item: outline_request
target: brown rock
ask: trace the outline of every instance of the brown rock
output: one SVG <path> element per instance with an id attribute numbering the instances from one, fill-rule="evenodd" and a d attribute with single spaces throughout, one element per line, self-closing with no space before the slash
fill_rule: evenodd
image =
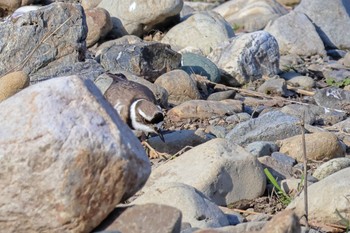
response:
<path id="1" fill-rule="evenodd" d="M 111 105 L 107 102 L 92 81 L 75 76 L 60 77 L 36 84 L 29 87 L 10 98 L 0 103 L 0 122 L 7 122 L 0 125 L 0 227 L 0 231 L 9 233 L 20 232 L 89 232 L 97 226 L 114 209 L 115 205 L 133 195 L 139 190 L 146 181 L 150 173 L 150 163 L 140 143 L 128 127 L 119 117 Z"/>
<path id="2" fill-rule="evenodd" d="M 171 109 L 167 115 L 170 120 L 174 122 L 179 121 L 186 119 L 207 119 L 215 116 L 219 116 L 232 115 L 236 113 L 242 112 L 243 108 L 242 102 L 237 100 L 228 99 L 220 101 L 198 100 L 194 100 L 188 101 Z"/>
<path id="3" fill-rule="evenodd" d="M 96 7 L 97 7 L 97 5 L 103 0 L 82 0 L 81 3 L 82 7 L 86 10 L 88 9 L 92 9 Z"/>
<path id="4" fill-rule="evenodd" d="M 0 78 L 0 102 L 8 98 L 16 93 L 29 85 L 29 78 L 24 72 L 20 71 L 16 72 L 10 73 Z"/>
<path id="5" fill-rule="evenodd" d="M 182 70 L 174 70 L 164 74 L 157 78 L 156 82 L 154 83 L 166 89 L 169 95 L 168 100 L 169 104 L 177 105 L 185 102 L 191 100 L 200 99 L 200 94 L 195 80 L 184 71 Z"/>
<path id="6" fill-rule="evenodd" d="M 305 135 L 306 141 L 306 148 L 307 158 L 313 160 L 329 160 L 336 157 L 342 157 L 345 153 L 343 148 L 335 134 L 328 132 L 316 132 L 318 133 L 308 134 Z M 294 158 L 299 162 L 303 161 L 303 148 L 301 134 L 296 136 L 292 137 L 279 141 L 278 143 L 280 147 L 280 152 L 287 154 Z"/>
<path id="7" fill-rule="evenodd" d="M 268 222 L 266 224 L 261 231 L 258 232 L 262 233 L 300 233 L 301 229 L 297 215 L 291 210 L 284 210 L 276 215 Z"/>
<path id="8" fill-rule="evenodd" d="M 109 232 L 112 231 L 118 231 L 128 233 L 176 233 L 180 232 L 181 228 L 181 222 L 182 216 L 181 212 L 177 209 L 166 205 L 155 204 L 151 203 L 153 204 L 136 205 L 125 208 L 120 207 L 115 209 L 109 216 L 95 231 L 100 231 L 104 230 Z"/>
<path id="9" fill-rule="evenodd" d="M 88 48 L 89 47 L 93 45 L 102 38 L 104 38 L 112 28 L 113 26 L 110 16 L 107 10 L 106 10 L 102 8 L 96 8 L 89 10 L 85 10 L 87 26 L 88 26 L 88 32 L 86 40 Z"/>

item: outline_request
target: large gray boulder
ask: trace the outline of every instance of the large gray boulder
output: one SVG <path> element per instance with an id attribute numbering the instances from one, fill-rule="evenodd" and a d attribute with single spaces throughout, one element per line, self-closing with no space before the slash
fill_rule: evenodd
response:
<path id="1" fill-rule="evenodd" d="M 141 145 L 127 125 L 123 123 L 113 108 L 104 98 L 92 81 L 80 79 L 77 75 L 53 79 L 33 85 L 0 103 L 0 172 L 0 213 L 1 217 L 0 226 L 2 232 L 89 232 L 95 227 L 114 209 L 115 205 L 131 196 L 143 186 L 150 173 L 150 163 Z"/>
<path id="2" fill-rule="evenodd" d="M 327 48 L 331 48 L 350 49 L 350 44 L 350 3 L 349 1 L 339 0 L 330 1 L 328 0 L 321 0 L 317 1 L 311 0 L 302 0 L 300 4 L 295 8 L 295 11 L 303 13 L 313 22 L 320 36 Z"/>
<path id="3" fill-rule="evenodd" d="M 214 202 L 219 205 L 226 205 L 230 203 L 244 199 L 253 199 L 263 194 L 265 190 L 266 180 L 262 167 L 256 158 L 241 147 L 225 139 L 216 138 L 195 147 L 173 160 L 171 160 L 153 170 L 149 179 L 146 185 L 142 190 L 146 193 L 148 189 L 152 189 L 152 185 L 168 182 L 179 182 L 192 186 L 197 189 Z"/>
<path id="4" fill-rule="evenodd" d="M 32 82 L 40 78 L 45 79 L 62 75 L 73 74 L 68 72 L 74 69 L 74 64 L 84 61 L 86 48 L 85 41 L 87 33 L 87 28 L 83 9 L 80 5 L 64 3 L 56 3 L 41 8 L 37 10 L 28 12 L 17 18 L 9 20 L 0 24 L 0 35 L 1 39 L 0 46 L 0 76 L 15 70 L 22 70 L 30 76 Z M 35 76 L 40 69 L 40 76 Z"/>
<path id="5" fill-rule="evenodd" d="M 125 0 L 121 1 L 109 0 L 102 0 L 97 6 L 107 10 L 110 14 L 112 18 L 113 26 L 112 32 L 114 36 L 119 37 L 122 35 L 130 34 L 140 36 L 145 32 L 147 32 L 154 28 L 154 26 L 159 24 L 164 23 L 169 19 L 179 14 L 183 6 L 183 0 L 171 0 L 155 1 L 133 0 Z"/>
<path id="6" fill-rule="evenodd" d="M 209 54 L 208 58 L 212 60 L 223 72 L 223 81 L 233 86 L 243 85 L 249 82 L 260 78 L 264 75 L 269 76 L 273 76 L 279 73 L 279 48 L 276 40 L 270 33 L 263 31 L 259 31 L 251 33 L 242 34 L 234 38 L 228 43 L 223 43 Z"/>
<path id="7" fill-rule="evenodd" d="M 323 55 L 325 54 L 324 44 L 316 31 L 315 27 L 305 14 L 293 11 L 285 15 L 278 18 L 274 21 L 266 26 L 264 30 L 268 32 L 275 37 L 277 41 L 279 46 L 280 55 L 291 54 L 289 53 L 303 56 L 310 56 L 318 54 Z"/>
<path id="8" fill-rule="evenodd" d="M 171 28 L 166 34 L 162 40 L 162 43 L 170 44 L 174 50 L 180 50 L 187 47 L 193 47 L 201 50 L 204 55 L 208 55 L 211 51 L 223 42 L 234 36 L 234 32 L 231 26 L 217 13 L 211 11 L 196 13 L 191 16 L 184 21 Z"/>
<path id="9" fill-rule="evenodd" d="M 337 212 L 345 219 L 350 219 L 349 191 L 350 183 L 350 168 L 345 168 L 323 179 L 318 182 L 311 185 L 308 189 L 308 220 L 314 222 L 320 222 L 323 224 L 333 224 L 340 225 L 344 224 L 343 220 L 337 213 Z M 300 195 L 294 199 L 292 203 L 286 208 L 293 209 L 298 215 L 300 218 L 304 213 L 304 195 Z"/>
<path id="10" fill-rule="evenodd" d="M 253 142 L 258 141 L 274 141 L 291 137 L 302 133 L 301 132 L 300 127 L 296 124 L 300 121 L 299 118 L 286 114 L 279 111 L 272 111 L 262 115 L 257 118 L 242 122 L 235 126 L 226 136 L 226 138 L 240 145 L 246 145 Z"/>
<path id="11" fill-rule="evenodd" d="M 264 28 L 270 20 L 273 20 L 283 15 L 289 13 L 281 4 L 274 0 L 231 0 L 224 3 L 213 9 L 213 10 L 221 15 L 235 28 L 249 32 L 260 30 Z"/>

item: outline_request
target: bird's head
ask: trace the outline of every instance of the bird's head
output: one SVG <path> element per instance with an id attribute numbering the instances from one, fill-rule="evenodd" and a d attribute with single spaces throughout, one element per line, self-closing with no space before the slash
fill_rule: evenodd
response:
<path id="1" fill-rule="evenodd" d="M 144 99 L 138 99 L 133 102 L 130 107 L 130 115 L 131 125 L 133 129 L 142 131 L 148 133 L 156 133 L 164 142 L 164 139 L 161 130 L 162 125 L 164 120 L 164 116 L 162 111 L 160 107 L 149 101 Z"/>

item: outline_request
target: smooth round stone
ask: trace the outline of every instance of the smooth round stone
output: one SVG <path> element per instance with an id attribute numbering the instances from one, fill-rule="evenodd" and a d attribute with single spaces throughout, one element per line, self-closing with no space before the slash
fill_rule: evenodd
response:
<path id="1" fill-rule="evenodd" d="M 220 72 L 217 66 L 209 59 L 203 56 L 197 54 L 191 53 L 184 53 L 182 56 L 182 65 L 181 69 L 182 69 L 190 75 L 194 73 L 203 76 L 207 77 L 208 79 L 209 80 L 216 83 L 220 82 L 221 78 Z"/>
<path id="2" fill-rule="evenodd" d="M 212 93 L 212 94 L 208 96 L 207 100 L 212 100 L 219 101 L 227 99 L 233 99 L 235 96 L 236 92 L 233 90 L 226 90 L 228 91 L 223 91 Z"/>
<path id="3" fill-rule="evenodd" d="M 314 171 L 313 176 L 320 180 L 338 171 L 347 167 L 350 167 L 350 158 L 336 158 L 326 162 L 319 167 Z"/>

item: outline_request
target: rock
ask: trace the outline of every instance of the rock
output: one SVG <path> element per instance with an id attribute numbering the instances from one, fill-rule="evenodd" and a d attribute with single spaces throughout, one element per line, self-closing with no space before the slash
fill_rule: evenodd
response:
<path id="1" fill-rule="evenodd" d="M 302 13 L 291 11 L 291 12 L 274 20 L 272 23 L 268 24 L 264 30 L 268 32 L 275 37 L 278 43 L 279 47 L 280 54 L 294 54 L 304 56 L 311 56 L 316 54 L 325 55 L 325 50 L 324 45 L 314 26 L 307 16 Z"/>
<path id="2" fill-rule="evenodd" d="M 298 67 L 305 62 L 300 58 L 300 56 L 293 54 L 288 54 L 286 55 L 281 55 L 280 60 L 280 70 L 284 72 L 288 72 L 292 69 L 290 68 Z M 283 75 L 282 73 L 281 76 Z"/>
<path id="3" fill-rule="evenodd" d="M 182 54 L 182 58 L 181 69 L 185 70 L 189 75 L 194 74 L 192 73 L 207 77 L 210 81 L 217 83 L 219 83 L 221 79 L 220 72 L 216 65 L 207 58 L 203 56 L 192 53 L 184 53 Z"/>
<path id="4" fill-rule="evenodd" d="M 217 125 L 213 126 L 215 125 L 208 125 L 210 126 L 206 127 L 205 132 L 209 133 L 213 135 L 217 138 L 225 138 L 226 132 L 226 131 L 225 127 Z"/>
<path id="5" fill-rule="evenodd" d="M 238 0 L 232 0 L 224 3 L 215 8 L 214 11 L 219 13 L 221 15 L 235 28 L 249 32 L 257 31 L 263 29 L 269 21 L 279 17 L 285 14 L 287 14 L 287 10 L 280 4 L 276 1 L 270 0 L 256 0 L 252 1 Z"/>
<path id="6" fill-rule="evenodd" d="M 334 60 L 338 60 L 339 59 L 344 58 L 347 52 L 343 50 L 339 49 L 329 49 L 325 52 L 327 52 L 327 56 L 329 56 L 333 58 Z"/>
<path id="7" fill-rule="evenodd" d="M 343 64 L 348 67 L 350 67 L 350 52 L 347 52 L 344 58 Z"/>
<path id="8" fill-rule="evenodd" d="M 311 160 L 321 161 L 328 160 L 336 157 L 340 157 L 344 156 L 344 151 L 342 146 L 337 137 L 333 133 L 327 132 L 317 132 L 319 133 L 306 134 L 305 136 L 306 146 L 306 150 L 307 158 Z M 301 135 L 296 135 L 296 136 L 284 139 L 278 142 L 278 144 L 280 147 L 280 152 L 287 154 L 295 159 L 299 162 L 303 162 L 303 150 L 302 139 Z"/>
<path id="9" fill-rule="evenodd" d="M 170 0 L 159 2 L 149 2 L 141 0 L 126 0 L 121 2 L 112 0 L 102 0 L 97 6 L 106 9 L 110 14 L 112 18 L 113 26 L 112 34 L 114 38 L 118 38 L 121 35 L 130 34 L 140 36 L 147 32 L 151 31 L 155 26 L 165 22 L 171 18 L 179 14 L 183 6 L 183 0 Z"/>
<path id="10" fill-rule="evenodd" d="M 308 189 L 308 196 L 313 198 L 308 198 L 308 220 L 311 222 L 320 222 L 323 224 L 331 224 L 342 225 L 342 218 L 338 215 L 336 211 L 338 211 L 340 215 L 344 217 L 344 219 L 350 219 L 349 203 L 349 199 L 346 197 L 349 193 L 350 180 L 349 178 L 350 172 L 350 168 L 346 168 L 327 177 L 312 185 Z M 300 195 L 293 200 L 291 204 L 286 208 L 290 209 L 294 209 L 294 210 L 300 218 L 304 213 L 304 195 Z"/>
<path id="11" fill-rule="evenodd" d="M 162 135 L 164 136 L 165 142 L 164 142 L 158 137 L 153 137 L 149 138 L 147 142 L 156 150 L 159 152 L 166 153 L 172 155 L 178 152 L 188 146 L 193 147 L 194 147 L 210 140 L 214 138 L 213 136 L 206 134 L 203 136 L 196 133 L 196 131 L 192 130 L 179 130 L 181 131 L 176 131 Z"/>
<path id="12" fill-rule="evenodd" d="M 259 232 L 265 224 L 267 222 L 245 222 L 234 226 L 229 226 L 217 228 L 206 228 L 194 231 L 196 232 L 194 233 L 255 233 Z"/>
<path id="13" fill-rule="evenodd" d="M 288 97 L 293 95 L 293 92 L 292 92 L 287 89 L 287 85 L 285 80 L 280 78 L 274 78 L 266 80 L 258 89 L 258 92 L 264 93 L 265 94 L 281 96 Z"/>
<path id="14" fill-rule="evenodd" d="M 350 49 L 350 31 L 347 29 L 350 28 L 350 15 L 349 17 L 350 2 L 339 0 L 334 1 L 330 2 L 326 0 L 322 0 L 317 2 L 310 0 L 303 0 L 295 9 L 295 11 L 303 13 L 312 21 L 316 28 L 316 29 L 324 43 L 327 48 L 333 48 Z"/>
<path id="15" fill-rule="evenodd" d="M 219 101 L 227 99 L 234 99 L 234 98 L 236 94 L 237 93 L 233 90 L 229 90 L 225 91 L 222 91 L 213 93 L 208 96 L 207 100 Z"/>
<path id="16" fill-rule="evenodd" d="M 100 62 L 101 61 L 100 56 L 105 53 L 114 46 L 119 45 L 131 44 L 135 44 L 143 42 L 144 41 L 140 38 L 136 36 L 132 35 L 126 35 L 117 39 L 111 40 L 109 40 L 104 42 L 100 45 L 97 47 L 95 57 L 98 62 Z"/>
<path id="17" fill-rule="evenodd" d="M 169 71 L 180 67 L 181 55 L 171 49 L 169 45 L 156 42 L 143 42 L 139 43 L 133 44 L 116 45 L 112 46 L 100 55 L 100 61 L 105 70 L 107 70 L 112 73 L 116 73 L 120 70 L 124 70 L 143 77 L 147 80 L 153 82 L 161 75 Z"/>
<path id="18" fill-rule="evenodd" d="M 336 64 L 337 68 L 336 66 L 334 70 L 332 67 L 324 69 L 323 73 L 325 80 L 336 83 L 341 82 L 339 83 L 345 82 L 346 78 L 348 81 L 350 76 L 350 71 L 344 66 Z"/>
<path id="19" fill-rule="evenodd" d="M 234 32 L 231 26 L 218 14 L 209 10 L 208 12 L 196 13 L 191 16 L 184 21 L 171 28 L 166 34 L 162 40 L 162 43 L 170 44 L 174 50 L 179 50 L 189 46 L 193 47 L 198 48 L 202 51 L 204 55 L 207 55 L 222 42 L 225 41 L 234 36 Z"/>
<path id="20" fill-rule="evenodd" d="M 1 0 L 0 3 L 0 9 L 4 10 L 5 11 L 14 11 L 18 8 L 22 6 L 24 6 L 36 3 L 36 2 L 40 2 L 37 0 Z"/>
<path id="21" fill-rule="evenodd" d="M 150 204 L 138 205 L 133 205 L 126 207 L 118 207 L 110 214 L 106 220 L 99 225 L 93 232 L 99 232 L 104 231 L 113 232 L 118 231 L 122 232 L 155 233 L 180 233 L 181 227 L 181 223 L 182 215 L 181 211 L 176 208 L 167 205 L 163 205 L 151 203 Z"/>
<path id="22" fill-rule="evenodd" d="M 277 181 L 282 180 L 284 179 L 293 177 L 293 169 L 292 165 L 281 162 L 278 160 L 270 156 L 263 156 L 258 158 L 259 162 L 263 165 L 263 168 L 268 168 L 268 169 L 273 176 L 274 176 Z"/>
<path id="23" fill-rule="evenodd" d="M 233 86 L 243 85 L 251 81 L 259 79 L 264 75 L 271 77 L 275 75 L 279 72 L 279 53 L 278 44 L 274 37 L 265 31 L 256 31 L 258 32 L 249 33 L 240 35 L 232 39 L 230 43 L 223 44 L 223 46 L 217 48 L 210 53 L 208 57 L 210 59 L 224 72 L 223 81 Z"/>
<path id="24" fill-rule="evenodd" d="M 92 59 L 87 59 L 83 62 L 78 62 L 70 64 L 62 65 L 61 64 L 55 67 L 50 67 L 50 69 L 41 69 L 36 72 L 37 73 L 32 74 L 30 78 L 31 80 L 31 84 L 33 84 L 53 78 L 60 77 L 60 75 L 65 75 L 67 76 L 75 74 L 80 76 L 91 80 L 95 80 L 98 76 L 105 72 L 103 68 L 99 63 Z"/>
<path id="25" fill-rule="evenodd" d="M 345 111 L 349 113 L 350 113 L 350 91 L 343 90 L 343 89 L 335 87 L 328 87 L 330 88 L 317 89 L 315 94 L 314 97 L 315 102 L 320 106 L 332 109 L 341 110 Z"/>
<path id="26" fill-rule="evenodd" d="M 137 139 L 103 97 L 91 80 L 84 80 L 76 76 L 71 76 L 54 79 L 31 86 L 0 104 L 0 119 L 7 124 L 1 124 L 0 137 L 0 174 L 1 178 L 0 183 L 0 214 L 3 220 L 0 224 L 2 230 L 8 232 L 89 232 L 94 228 L 113 210 L 115 205 L 131 196 L 143 186 L 150 173 L 150 166 L 149 161 L 142 147 Z"/>
<path id="27" fill-rule="evenodd" d="M 25 73 L 21 71 L 16 71 L 18 72 L 13 72 L 6 75 L 0 78 L 0 102 L 10 97 L 29 85 L 29 78 Z"/>
<path id="28" fill-rule="evenodd" d="M 299 4 L 301 0 L 278 0 L 276 1 L 283 5 L 288 6 L 294 6 Z"/>
<path id="29" fill-rule="evenodd" d="M 311 125 L 315 124 L 320 125 L 331 125 L 341 121 L 346 118 L 346 113 L 341 112 L 334 110 L 329 110 L 319 106 L 311 104 L 305 105 L 294 104 L 290 104 L 281 108 L 281 111 L 287 114 L 292 115 L 299 118 L 300 119 L 304 118 L 305 123 Z"/>
<path id="30" fill-rule="evenodd" d="M 301 179 L 297 179 L 292 177 L 292 178 L 285 179 L 280 181 L 279 184 L 282 190 L 290 196 L 293 197 L 299 194 L 300 190 L 301 191 L 304 184 L 304 181 Z M 308 181 L 308 185 L 309 187 L 312 183 Z"/>
<path id="31" fill-rule="evenodd" d="M 293 211 L 289 209 L 290 210 L 285 210 L 275 215 L 271 220 L 267 222 L 260 232 L 263 233 L 301 233 L 301 228 L 298 217 Z"/>
<path id="32" fill-rule="evenodd" d="M 186 184 L 168 181 L 169 182 L 162 182 L 155 185 L 149 189 L 142 195 L 137 198 L 132 204 L 139 204 L 154 203 L 172 206 L 182 211 L 182 221 L 190 223 L 192 227 L 218 227 L 225 226 L 229 224 L 228 220 L 224 213 L 211 201 L 199 191 L 189 185 Z"/>
<path id="33" fill-rule="evenodd" d="M 112 28 L 113 26 L 110 17 L 109 13 L 105 9 L 99 8 L 95 8 L 90 10 L 85 10 L 87 26 L 88 26 L 88 32 L 86 40 L 87 46 L 90 47 L 100 40 L 104 38 L 109 32 Z"/>
<path id="34" fill-rule="evenodd" d="M 171 121 L 175 122 L 187 119 L 206 119 L 217 116 L 227 116 L 232 115 L 236 113 L 242 112 L 243 106 L 241 101 L 228 99 L 221 101 L 199 100 L 193 100 L 185 102 L 175 107 L 168 111 L 167 116 Z"/>
<path id="35" fill-rule="evenodd" d="M 84 9 L 85 10 L 92 9 L 98 6 L 98 4 L 103 0 L 81 0 L 81 4 Z"/>
<path id="36" fill-rule="evenodd" d="M 309 90 L 315 87 L 316 83 L 315 80 L 310 77 L 306 76 L 299 75 L 301 76 L 296 76 L 287 80 L 287 84 L 294 86 L 300 87 L 300 88 L 304 89 Z"/>
<path id="37" fill-rule="evenodd" d="M 226 138 L 234 142 L 244 146 L 252 142 L 259 141 L 274 141 L 290 137 L 296 135 L 300 134 L 300 127 L 296 125 L 299 121 L 299 119 L 295 117 L 286 114 L 279 111 L 271 111 L 256 118 L 245 121 L 240 123 L 227 134 Z"/>
<path id="38" fill-rule="evenodd" d="M 156 79 L 155 84 L 156 84 L 166 89 L 169 95 L 168 102 L 173 105 L 178 105 L 190 100 L 196 100 L 202 98 L 197 87 L 196 81 L 183 70 L 172 70 L 172 71 L 165 73 Z"/>
<path id="39" fill-rule="evenodd" d="M 289 156 L 285 154 L 284 154 L 276 151 L 271 154 L 271 157 L 275 159 L 283 164 L 290 165 L 288 166 L 293 166 L 297 163 L 296 160 Z"/>
<path id="40" fill-rule="evenodd" d="M 256 157 L 262 157 L 260 156 L 270 155 L 274 152 L 278 151 L 279 148 L 278 147 L 275 143 L 271 142 L 263 141 L 257 141 L 249 144 L 244 148 L 250 153 Z"/>
<path id="41" fill-rule="evenodd" d="M 76 4 L 60 3 L 56 3 L 24 14 L 18 18 L 0 24 L 0 35 L 3 41 L 7 42 L 0 45 L 1 54 L 0 55 L 0 76 L 7 72 L 19 67 L 34 81 L 33 77 L 40 69 L 40 74 L 52 73 L 54 69 L 62 71 L 59 74 L 68 73 L 72 68 L 73 64 L 82 61 L 85 57 L 84 53 L 86 49 L 85 40 L 87 33 L 87 28 L 82 7 Z"/>
<path id="42" fill-rule="evenodd" d="M 332 159 L 322 164 L 314 171 L 313 176 L 319 180 L 323 179 L 328 176 L 339 171 L 340 170 L 345 168 L 350 167 L 350 158 L 334 158 L 336 159 Z"/>
<path id="43" fill-rule="evenodd" d="M 146 192 L 148 188 L 155 184 L 166 182 L 181 182 L 192 186 L 200 191 L 210 199 L 219 205 L 225 205 L 232 202 L 244 199 L 251 199 L 261 196 L 265 189 L 266 180 L 261 166 L 257 159 L 246 151 L 241 147 L 224 139 L 216 138 L 195 147 L 173 160 L 171 160 L 159 167 L 153 170 L 151 175 L 143 191 Z"/>

